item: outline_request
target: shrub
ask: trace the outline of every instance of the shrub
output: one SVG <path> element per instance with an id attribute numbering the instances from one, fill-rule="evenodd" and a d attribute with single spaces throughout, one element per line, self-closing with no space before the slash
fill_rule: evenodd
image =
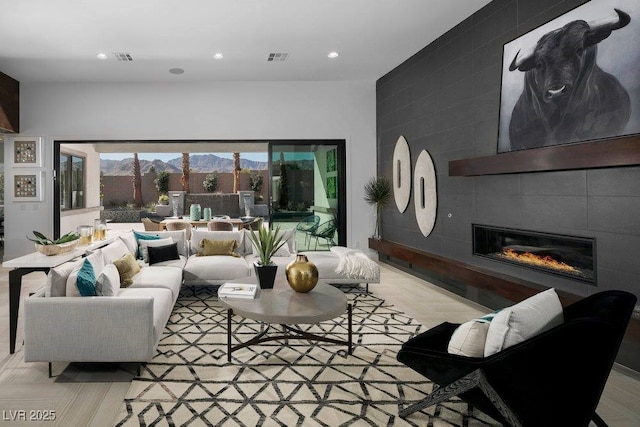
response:
<path id="1" fill-rule="evenodd" d="M 165 194 L 168 193 L 169 189 L 169 183 L 170 177 L 169 173 L 165 171 L 161 171 L 156 174 L 156 178 L 154 179 L 154 183 L 158 192 L 161 194 Z"/>
<path id="2" fill-rule="evenodd" d="M 206 176 L 204 182 L 203 180 L 203 185 L 206 191 L 213 192 L 217 191 L 218 183 L 218 176 L 216 172 L 214 172 L 207 175 Z"/>

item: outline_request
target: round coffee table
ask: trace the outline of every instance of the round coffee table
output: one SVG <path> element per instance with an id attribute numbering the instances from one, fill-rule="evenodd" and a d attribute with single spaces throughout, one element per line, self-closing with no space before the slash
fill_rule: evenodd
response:
<path id="1" fill-rule="evenodd" d="M 307 293 L 298 293 L 291 288 L 283 275 L 277 275 L 273 289 L 259 290 L 254 299 L 225 298 L 219 298 L 222 305 L 227 308 L 227 335 L 228 359 L 230 363 L 232 352 L 252 345 L 275 340 L 300 339 L 348 345 L 348 354 L 352 354 L 352 308 L 345 294 L 337 288 L 327 284 L 319 284 L 311 291 Z M 341 316 L 346 310 L 348 321 L 348 337 L 346 341 L 314 334 L 300 330 L 294 325 L 307 324 L 315 324 Z M 231 321 L 233 314 L 264 323 L 266 328 L 250 340 L 243 343 L 232 345 L 232 334 Z M 283 328 L 283 333 L 267 336 L 271 324 L 280 324 Z M 253 284 L 257 283 L 255 277 L 245 277 L 228 282 L 231 283 Z"/>

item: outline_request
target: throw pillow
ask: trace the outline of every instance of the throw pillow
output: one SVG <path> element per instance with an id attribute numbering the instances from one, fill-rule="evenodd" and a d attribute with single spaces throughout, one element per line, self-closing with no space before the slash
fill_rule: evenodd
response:
<path id="1" fill-rule="evenodd" d="M 94 271 L 93 266 L 89 260 L 85 258 L 80 269 L 79 269 L 75 275 L 76 277 L 76 286 L 81 297 L 82 296 L 96 296 L 95 282 L 96 284 L 96 276 Z"/>
<path id="2" fill-rule="evenodd" d="M 159 240 L 161 236 L 157 235 L 145 234 L 137 232 L 138 231 L 133 231 L 133 234 L 137 242 L 138 247 L 137 254 L 137 258 L 139 259 L 143 259 L 143 258 L 140 246 L 141 241 L 152 240 Z"/>
<path id="3" fill-rule="evenodd" d="M 120 278 L 121 287 L 127 287 L 133 283 L 133 278 L 141 269 L 139 265 L 134 257 L 131 253 L 127 253 L 121 258 L 113 261 L 113 263 L 116 267 L 118 271 Z"/>
<path id="4" fill-rule="evenodd" d="M 148 250 L 149 265 L 152 265 L 161 262 L 172 260 L 176 260 L 180 259 L 178 250 L 176 242 L 171 244 L 162 246 L 148 246 L 147 250 Z"/>
<path id="5" fill-rule="evenodd" d="M 101 248 L 104 264 L 107 265 L 112 263 L 112 261 L 121 257 L 129 251 L 125 243 L 121 240 L 117 239 L 105 247 Z"/>
<path id="6" fill-rule="evenodd" d="M 231 255 L 229 256 L 240 257 L 240 255 L 234 251 L 237 247 L 237 242 L 235 239 L 227 240 L 213 240 L 205 238 L 206 239 L 202 239 L 200 243 L 201 251 L 199 251 L 198 256 Z"/>
<path id="7" fill-rule="evenodd" d="M 83 261 L 82 259 L 77 261 L 71 261 L 63 264 L 50 270 L 47 276 L 45 291 L 45 297 L 61 297 L 67 295 L 66 290 L 68 278 L 73 271 L 79 269 Z M 75 296 L 79 296 L 79 292 L 78 294 Z M 77 287 L 76 292 L 77 294 Z"/>
<path id="8" fill-rule="evenodd" d="M 109 264 L 105 266 L 102 272 L 97 278 L 95 287 L 97 295 L 102 296 L 116 296 L 120 287 L 120 278 L 119 273 L 117 267 L 113 264 Z"/>
<path id="9" fill-rule="evenodd" d="M 496 314 L 496 311 L 480 318 L 469 321 L 462 324 L 455 330 L 450 339 L 448 346 L 448 353 L 471 357 L 483 357 L 486 338 L 490 323 Z"/>
<path id="10" fill-rule="evenodd" d="M 142 240 L 139 242 L 139 246 L 142 258 L 145 263 L 149 263 L 149 258 L 148 247 L 152 246 L 156 247 L 169 245 L 173 243 L 173 240 L 170 238 L 162 238 L 164 239 L 150 240 Z"/>
<path id="11" fill-rule="evenodd" d="M 119 239 L 126 245 L 128 250 L 133 254 L 135 255 L 137 253 L 138 245 L 137 240 L 135 236 L 132 230 L 132 232 L 124 234 L 119 236 Z"/>
<path id="12" fill-rule="evenodd" d="M 490 324 L 485 345 L 484 356 L 489 356 L 513 345 L 517 344 L 545 331 L 563 323 L 563 312 L 561 303 L 553 287 L 531 297 L 498 313 Z"/>

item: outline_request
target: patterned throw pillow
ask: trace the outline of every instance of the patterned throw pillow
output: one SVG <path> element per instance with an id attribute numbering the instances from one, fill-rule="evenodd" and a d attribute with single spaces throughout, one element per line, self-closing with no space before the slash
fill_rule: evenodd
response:
<path id="1" fill-rule="evenodd" d="M 122 287 L 127 287 L 133 283 L 133 278 L 141 269 L 138 263 L 134 257 L 131 253 L 127 253 L 121 258 L 113 261 L 113 263 L 116 267 L 118 271 L 120 278 L 120 282 Z"/>

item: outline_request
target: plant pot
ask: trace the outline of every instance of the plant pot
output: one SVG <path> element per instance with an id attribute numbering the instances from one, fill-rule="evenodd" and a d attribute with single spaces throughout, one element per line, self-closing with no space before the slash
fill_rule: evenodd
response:
<path id="1" fill-rule="evenodd" d="M 261 266 L 254 262 L 254 268 L 258 283 L 261 289 L 272 289 L 274 285 L 276 275 L 278 266 L 274 265 Z"/>

